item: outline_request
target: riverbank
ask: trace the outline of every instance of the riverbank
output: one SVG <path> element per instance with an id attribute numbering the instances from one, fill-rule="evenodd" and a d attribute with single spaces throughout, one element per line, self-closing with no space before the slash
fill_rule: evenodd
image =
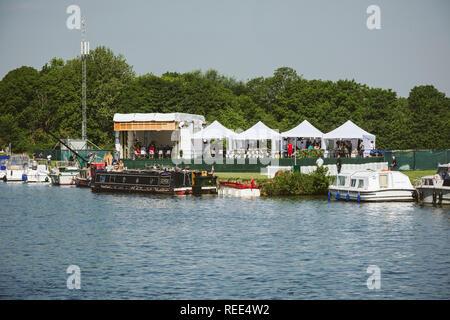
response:
<path id="1" fill-rule="evenodd" d="M 323 186 L 316 188 L 312 186 L 304 187 L 305 179 L 308 175 L 297 176 L 293 174 L 287 175 L 282 178 L 276 179 L 269 179 L 268 177 L 257 172 L 219 172 L 215 174 L 219 180 L 234 181 L 245 184 L 249 184 L 252 178 L 256 184 L 260 186 L 263 195 L 310 195 L 317 194 L 326 195 L 327 192 Z M 400 171 L 408 176 L 413 185 L 417 184 L 421 177 L 428 175 L 432 175 L 437 171 L 433 170 L 420 170 L 416 171 Z M 289 183 L 290 179 L 297 179 L 293 183 Z M 323 178 L 320 183 L 324 183 L 327 180 Z M 300 180 L 303 186 L 300 191 Z M 307 192 L 305 189 L 311 190 Z"/>

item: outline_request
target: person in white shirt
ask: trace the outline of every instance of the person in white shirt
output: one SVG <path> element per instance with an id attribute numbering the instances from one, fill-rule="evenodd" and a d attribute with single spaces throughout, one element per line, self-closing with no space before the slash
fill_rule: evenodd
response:
<path id="1" fill-rule="evenodd" d="M 317 166 L 319 167 L 323 166 L 324 161 L 321 157 L 320 155 L 319 157 L 316 161 Z"/>

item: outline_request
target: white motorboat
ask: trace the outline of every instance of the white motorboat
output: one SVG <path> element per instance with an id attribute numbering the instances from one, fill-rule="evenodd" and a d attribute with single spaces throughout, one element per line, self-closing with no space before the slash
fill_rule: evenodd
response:
<path id="1" fill-rule="evenodd" d="M 50 183 L 49 171 L 45 161 L 33 161 L 31 167 L 29 167 L 23 177 L 24 182 L 31 183 Z"/>
<path id="2" fill-rule="evenodd" d="M 439 165 L 437 171 L 435 175 L 425 176 L 421 178 L 420 184 L 417 188 L 417 194 L 416 198 L 418 202 L 432 204 L 450 204 L 450 163 L 447 164 Z"/>
<path id="3" fill-rule="evenodd" d="M 57 185 L 74 185 L 77 177 L 80 171 L 78 166 L 76 162 L 59 162 L 56 167 L 52 168 L 50 174 L 49 174 L 52 184 Z"/>
<path id="4" fill-rule="evenodd" d="M 334 183 L 329 186 L 329 200 L 332 196 L 337 199 L 350 201 L 414 201 L 413 197 L 415 190 L 411 183 L 409 177 L 399 171 L 381 170 L 372 170 L 368 169 L 359 171 L 347 172 L 342 172 L 336 176 Z"/>
<path id="5" fill-rule="evenodd" d="M 22 182 L 23 180 L 23 176 L 26 172 L 28 168 L 29 161 L 29 157 L 26 155 L 12 155 L 8 161 L 6 165 L 5 175 L 3 177 L 3 181 L 8 182 Z"/>

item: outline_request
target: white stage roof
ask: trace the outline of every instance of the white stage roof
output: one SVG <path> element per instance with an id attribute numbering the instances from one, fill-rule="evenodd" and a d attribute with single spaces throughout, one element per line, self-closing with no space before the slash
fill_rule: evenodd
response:
<path id="1" fill-rule="evenodd" d="M 200 115 L 191 114 L 183 113 L 133 113 L 125 114 L 115 113 L 113 120 L 115 122 L 129 122 L 140 121 L 144 122 L 157 121 L 167 121 L 180 122 L 184 121 L 189 122 L 205 122 L 204 116 Z"/>

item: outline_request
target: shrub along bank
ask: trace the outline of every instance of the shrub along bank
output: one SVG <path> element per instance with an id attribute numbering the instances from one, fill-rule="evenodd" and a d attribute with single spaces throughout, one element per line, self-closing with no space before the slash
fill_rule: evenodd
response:
<path id="1" fill-rule="evenodd" d="M 328 169 L 325 167 L 319 167 L 317 170 L 309 174 L 303 174 L 299 172 L 281 172 L 273 179 L 268 180 L 260 186 L 262 195 L 269 196 L 284 196 L 307 195 L 326 195 L 328 192 L 328 187 L 332 182 L 334 177 L 327 176 Z"/>

